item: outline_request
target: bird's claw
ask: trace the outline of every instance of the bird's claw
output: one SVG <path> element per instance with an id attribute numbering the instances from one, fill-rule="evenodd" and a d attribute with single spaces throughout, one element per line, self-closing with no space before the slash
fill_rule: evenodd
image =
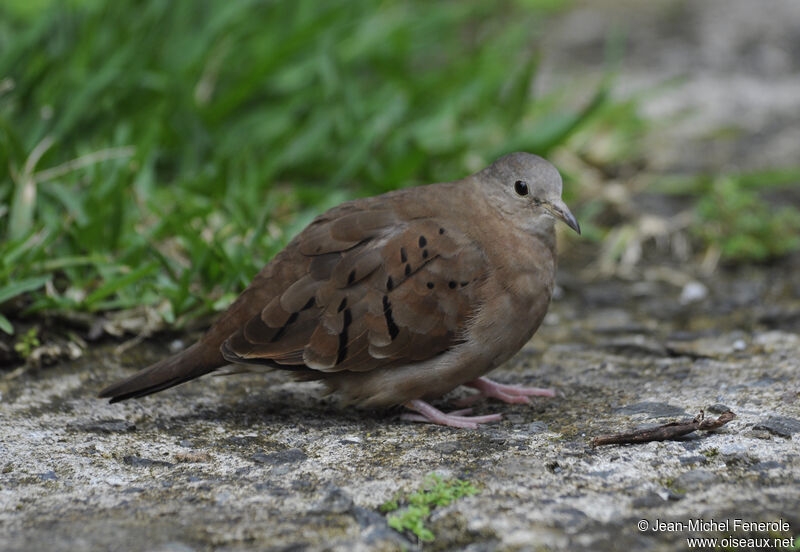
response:
<path id="1" fill-rule="evenodd" d="M 457 406 L 466 406 L 472 404 L 482 397 L 495 398 L 506 403 L 515 404 L 530 404 L 529 396 L 535 396 L 552 397 L 556 396 L 555 390 L 546 388 L 536 388 L 501 384 L 493 381 L 486 377 L 482 377 L 465 384 L 478 390 L 478 394 L 467 397 L 456 402 Z"/>
<path id="2" fill-rule="evenodd" d="M 503 415 L 495 414 L 480 416 L 467 416 L 473 411 L 470 408 L 462 409 L 447 413 L 443 412 L 424 401 L 420 400 L 412 400 L 403 405 L 417 414 L 407 413 L 401 414 L 401 419 L 409 421 L 431 423 L 452 427 L 471 429 L 477 429 L 480 424 L 501 420 Z"/>

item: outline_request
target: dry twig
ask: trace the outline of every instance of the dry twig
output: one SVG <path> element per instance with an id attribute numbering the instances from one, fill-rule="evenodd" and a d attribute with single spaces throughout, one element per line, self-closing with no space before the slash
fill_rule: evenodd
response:
<path id="1" fill-rule="evenodd" d="M 711 418 L 706 419 L 702 410 L 694 419 L 680 422 L 673 422 L 656 427 L 617 434 L 599 436 L 592 439 L 591 444 L 594 446 L 612 444 L 637 443 L 675 439 L 698 430 L 708 431 L 718 429 L 736 417 L 732 411 L 725 412 L 715 419 Z"/>

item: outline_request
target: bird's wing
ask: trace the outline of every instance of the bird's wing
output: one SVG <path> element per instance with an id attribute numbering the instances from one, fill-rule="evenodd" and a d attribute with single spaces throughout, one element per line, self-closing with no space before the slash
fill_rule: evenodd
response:
<path id="1" fill-rule="evenodd" d="M 461 341 L 467 324 L 479 306 L 479 288 L 486 275 L 486 263 L 483 252 L 458 229 L 441 224 L 433 217 L 367 204 L 359 209 L 350 204 L 321 216 L 289 245 L 308 260 L 306 272 L 280 287 L 283 291 L 274 295 L 257 315 L 240 327 L 221 347 L 225 358 L 233 362 L 266 364 L 291 369 L 311 369 L 322 372 L 367 371 L 380 366 L 418 361 L 440 354 Z"/>

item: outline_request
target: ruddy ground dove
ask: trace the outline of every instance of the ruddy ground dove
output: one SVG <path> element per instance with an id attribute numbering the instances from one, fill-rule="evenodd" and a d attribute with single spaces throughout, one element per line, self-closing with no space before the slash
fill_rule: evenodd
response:
<path id="1" fill-rule="evenodd" d="M 317 217 L 258 273 L 251 284 L 196 344 L 100 391 L 113 402 L 152 394 L 214 371 L 228 363 L 291 370 L 299 379 L 320 380 L 350 403 L 370 408 L 403 405 L 414 411 L 404 418 L 466 428 L 500 419 L 500 415 L 470 416 L 469 408 L 446 414 L 424 401 L 440 396 L 463 384 L 479 390 L 479 394 L 514 403 L 525 403 L 530 395 L 553 396 L 552 390 L 501 385 L 483 376 L 510 358 L 530 339 L 543 320 L 551 298 L 556 264 L 554 221 L 558 218 L 580 234 L 579 225 L 561 198 L 562 184 L 558 171 L 544 159 L 528 153 L 512 153 L 478 173 L 457 181 L 399 190 L 378 196 L 346 202 Z"/>

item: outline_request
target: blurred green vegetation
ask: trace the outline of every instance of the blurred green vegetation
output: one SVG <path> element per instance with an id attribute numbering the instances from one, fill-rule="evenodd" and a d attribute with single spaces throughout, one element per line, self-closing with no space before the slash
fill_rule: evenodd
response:
<path id="1" fill-rule="evenodd" d="M 389 513 L 387 520 L 389 527 L 401 533 L 408 532 L 415 535 L 419 542 L 431 542 L 435 540 L 435 534 L 426 524 L 433 510 L 438 507 L 446 506 L 463 497 L 472 496 L 481 492 L 469 481 L 458 479 L 445 479 L 435 473 L 430 473 L 425 479 L 420 489 L 405 496 L 398 494 L 392 499 L 383 504 L 379 509 L 382 513 Z"/>
<path id="2" fill-rule="evenodd" d="M 721 258 L 731 261 L 764 261 L 782 256 L 800 249 L 800 210 L 794 205 L 778 200 L 768 201 L 765 197 L 765 191 L 779 194 L 783 190 L 795 188 L 800 180 L 800 169 L 774 169 L 747 173 L 712 175 L 701 175 L 679 178 L 665 178 L 655 184 L 653 189 L 669 194 L 676 194 L 697 198 L 694 206 L 695 220 L 690 233 L 708 248 L 718 248 Z"/>
<path id="3" fill-rule="evenodd" d="M 575 87 L 535 96 L 539 36 L 551 14 L 568 6 L 567 0 L 443 1 L 306 0 L 266 2 L 253 0 L 176 2 L 169 0 L 102 2 L 98 0 L 6 0 L 0 7 L 0 271 L 0 331 L 13 332 L 9 317 L 45 312 L 100 311 L 150 306 L 175 327 L 225 307 L 274 253 L 319 212 L 348 198 L 379 193 L 398 187 L 459 178 L 510 151 L 524 150 L 546 155 L 565 149 L 581 157 L 587 149 L 602 150 L 603 162 L 616 163 L 634 155 L 647 124 L 637 115 L 636 100 L 612 100 L 606 81 L 593 90 Z M 585 208 L 579 215 L 591 238 L 602 239 L 605 230 L 591 221 L 602 208 L 591 198 L 583 197 Z M 580 175 L 567 170 L 565 193 L 574 200 Z M 719 239 L 715 234 L 697 234 L 702 239 Z"/>
<path id="4" fill-rule="evenodd" d="M 40 9 L 5 10 L 0 19 L 0 162 L 7 175 L 0 183 L 0 303 L 27 293 L 25 303 L 6 302 L 7 312 L 123 309 L 141 305 L 152 305 L 173 324 L 223 307 L 283 244 L 318 212 L 349 197 L 383 192 L 397 187 L 457 178 L 506 152 L 519 148 L 548 154 L 609 105 L 605 88 L 583 103 L 570 106 L 561 94 L 532 99 L 531 88 L 538 64 L 536 38 L 548 13 L 565 2 L 524 0 L 494 3 L 333 1 L 259 2 L 180 2 L 153 0 L 146 2 L 40 2 Z M 0 318 L 2 329 L 10 331 L 8 319 Z"/>

